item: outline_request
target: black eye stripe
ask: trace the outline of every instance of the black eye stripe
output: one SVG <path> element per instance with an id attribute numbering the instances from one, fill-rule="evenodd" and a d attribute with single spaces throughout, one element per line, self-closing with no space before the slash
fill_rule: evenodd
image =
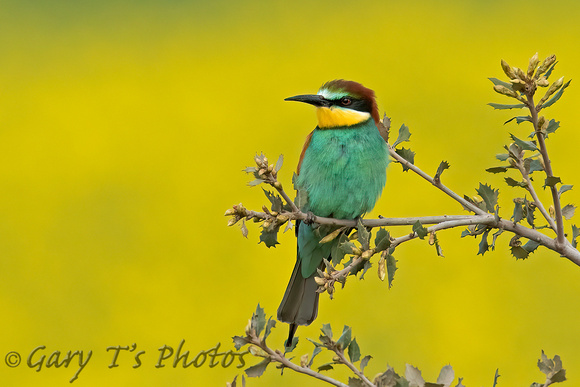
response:
<path id="1" fill-rule="evenodd" d="M 334 100 L 328 101 L 333 105 L 341 107 L 347 107 L 354 110 L 372 113 L 372 104 L 369 100 L 355 98 L 351 97 L 344 97 Z M 346 105 L 343 103 L 344 99 L 350 99 L 350 104 Z"/>

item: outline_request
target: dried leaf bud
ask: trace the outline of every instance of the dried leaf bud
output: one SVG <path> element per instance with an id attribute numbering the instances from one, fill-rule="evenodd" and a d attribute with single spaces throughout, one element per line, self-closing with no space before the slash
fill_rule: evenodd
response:
<path id="1" fill-rule="evenodd" d="M 227 226 L 232 226 L 236 224 L 240 219 L 238 216 L 234 216 L 236 217 L 231 218 L 228 222 Z"/>
<path id="2" fill-rule="evenodd" d="M 549 81 L 544 77 L 542 77 L 536 82 L 537 86 L 541 87 L 545 87 L 549 86 Z"/>
<path id="3" fill-rule="evenodd" d="M 333 359 L 333 361 L 338 363 L 342 361 L 341 360 L 338 356 L 334 356 L 336 357 L 333 357 L 332 361 Z"/>
<path id="4" fill-rule="evenodd" d="M 540 157 L 538 158 L 542 166 L 543 170 L 547 169 L 546 168 L 545 163 L 543 157 Z"/>
<path id="5" fill-rule="evenodd" d="M 533 55 L 531 59 L 530 57 L 527 73 L 527 75 L 530 79 L 533 75 L 535 70 L 538 65 L 539 61 L 538 57 L 538 53 L 535 53 L 534 56 Z"/>
<path id="6" fill-rule="evenodd" d="M 546 124 L 546 120 L 544 116 L 540 116 L 542 117 L 539 117 L 537 126 L 541 129 Z"/>
<path id="7" fill-rule="evenodd" d="M 270 164 L 267 169 L 270 173 L 271 172 L 275 169 L 274 168 L 273 164 Z"/>
<path id="8" fill-rule="evenodd" d="M 249 318 L 248 323 L 245 328 L 245 332 L 247 336 L 251 336 L 252 331 L 251 322 L 251 318 L 250 320 Z"/>
<path id="9" fill-rule="evenodd" d="M 553 83 L 552 84 L 548 89 L 545 94 L 539 102 L 539 104 L 543 104 L 547 99 L 559 89 L 562 87 L 563 83 L 564 77 L 561 77 Z"/>
<path id="10" fill-rule="evenodd" d="M 289 217 L 285 215 L 278 215 L 277 217 L 277 221 L 281 224 L 283 224 L 288 221 Z"/>
<path id="11" fill-rule="evenodd" d="M 275 217 L 277 217 L 278 213 L 277 211 L 271 211 L 271 215 Z"/>
<path id="12" fill-rule="evenodd" d="M 355 246 L 353 246 L 351 250 L 354 255 L 361 255 L 362 253 L 362 251 L 358 248 Z"/>
<path id="13" fill-rule="evenodd" d="M 372 250 L 367 250 L 365 251 L 361 254 L 362 259 L 363 258 L 364 259 L 368 259 L 373 255 L 374 251 Z"/>
<path id="14" fill-rule="evenodd" d="M 515 74 L 517 78 L 524 80 L 526 79 L 526 76 L 524 72 L 520 68 L 514 67 L 513 69 Z"/>
<path id="15" fill-rule="evenodd" d="M 329 273 L 327 272 L 323 272 L 323 275 L 325 279 L 330 279 L 331 277 Z"/>
<path id="16" fill-rule="evenodd" d="M 494 90 L 498 93 L 511 97 L 515 98 L 517 97 L 517 93 L 515 91 L 511 90 L 505 86 L 503 85 L 494 85 Z"/>
<path id="17" fill-rule="evenodd" d="M 302 355 L 300 360 L 300 364 L 303 368 L 308 366 L 308 353 L 307 353 L 303 355 Z"/>
<path id="18" fill-rule="evenodd" d="M 549 208 L 549 213 L 551 218 L 555 219 L 555 210 L 553 205 L 552 204 Z"/>
<path id="19" fill-rule="evenodd" d="M 538 78 L 542 74 L 546 72 L 549 68 L 556 60 L 556 56 L 553 54 L 546 58 L 538 68 L 535 77 Z"/>
<path id="20" fill-rule="evenodd" d="M 327 243 L 335 239 L 343 230 L 343 228 L 340 228 L 327 235 L 319 241 L 319 244 L 322 244 Z"/>
<path id="21" fill-rule="evenodd" d="M 430 232 L 429 235 L 429 245 L 433 245 L 435 242 L 435 232 Z"/>
<path id="22" fill-rule="evenodd" d="M 224 215 L 225 216 L 230 216 L 236 214 L 236 212 L 232 207 L 231 209 L 227 209 Z"/>
<path id="23" fill-rule="evenodd" d="M 264 220 L 263 227 L 264 228 L 269 228 L 271 225 L 272 224 L 270 220 L 266 220 L 265 222 Z"/>
<path id="24" fill-rule="evenodd" d="M 516 76 L 513 70 L 506 61 L 502 59 L 501 61 L 501 65 L 504 72 L 510 79 L 512 79 L 516 78 Z"/>
<path id="25" fill-rule="evenodd" d="M 322 286 L 326 283 L 325 279 L 315 276 L 314 279 L 317 285 Z"/>
<path id="26" fill-rule="evenodd" d="M 260 166 L 262 162 L 260 157 L 256 155 L 254 159 L 257 165 Z"/>
<path id="27" fill-rule="evenodd" d="M 381 255 L 381 257 L 378 263 L 378 276 L 381 281 L 385 281 L 384 280 L 386 276 L 386 261 L 383 255 Z"/>
<path id="28" fill-rule="evenodd" d="M 261 168 L 258 173 L 261 177 L 262 176 L 266 173 L 266 169 L 265 168 Z"/>
<path id="29" fill-rule="evenodd" d="M 272 185 L 277 189 L 282 189 L 282 184 L 278 181 L 277 181 Z"/>

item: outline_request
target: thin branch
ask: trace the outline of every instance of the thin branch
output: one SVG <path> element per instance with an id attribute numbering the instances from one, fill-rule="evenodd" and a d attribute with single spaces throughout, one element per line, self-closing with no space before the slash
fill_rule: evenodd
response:
<path id="1" fill-rule="evenodd" d="M 528 107 L 531 113 L 532 123 L 537 137 L 540 150 L 544 163 L 544 167 L 547 177 L 554 177 L 544 138 L 544 134 L 538 126 L 538 111 L 534 103 L 533 95 L 534 91 L 532 91 L 526 94 L 528 102 Z M 566 243 L 561 205 L 560 200 L 556 186 L 553 183 L 550 187 L 552 195 L 556 219 L 557 245 L 564 246 Z"/>
<path id="2" fill-rule="evenodd" d="M 557 226 L 553 218 L 549 214 L 546 210 L 539 198 L 531 181 L 530 177 L 528 173 L 523 166 L 521 160 L 518 160 L 517 166 L 521 173 L 527 185 L 527 189 L 530 193 L 534 201 L 534 203 L 549 224 L 552 230 L 557 233 Z"/>
<path id="3" fill-rule="evenodd" d="M 374 384 L 365 376 L 363 372 L 359 370 L 356 366 L 346 359 L 346 358 L 343 351 L 337 349 L 333 351 L 337 354 L 337 355 L 340 360 L 341 363 L 344 364 L 363 381 L 364 384 L 371 387 L 375 387 L 375 384 Z"/>
<path id="4" fill-rule="evenodd" d="M 398 154 L 395 151 L 389 144 L 389 152 L 392 157 L 400 163 L 404 165 L 423 178 L 428 181 L 436 187 L 461 204 L 465 208 L 470 211 L 476 214 L 481 215 L 486 214 L 486 212 L 475 205 L 469 202 L 463 198 L 441 183 L 440 180 L 436 182 L 433 178 L 421 170 L 413 164 L 406 160 Z"/>

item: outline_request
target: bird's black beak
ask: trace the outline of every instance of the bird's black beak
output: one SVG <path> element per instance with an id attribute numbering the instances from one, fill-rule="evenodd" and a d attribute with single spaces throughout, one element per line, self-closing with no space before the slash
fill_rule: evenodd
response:
<path id="1" fill-rule="evenodd" d="M 299 95 L 291 97 L 285 98 L 285 101 L 296 101 L 303 102 L 319 107 L 328 107 L 330 106 L 330 102 L 320 95 Z"/>

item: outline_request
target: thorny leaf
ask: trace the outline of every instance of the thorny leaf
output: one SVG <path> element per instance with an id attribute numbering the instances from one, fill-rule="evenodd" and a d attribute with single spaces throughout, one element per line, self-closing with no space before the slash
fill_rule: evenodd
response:
<path id="1" fill-rule="evenodd" d="M 259 243 L 263 242 L 268 248 L 273 247 L 280 243 L 277 241 L 277 237 L 279 229 L 279 226 L 276 226 L 271 229 L 263 227 L 260 235 L 260 239 Z"/>
<path id="2" fill-rule="evenodd" d="M 499 369 L 496 369 L 496 371 L 494 377 L 493 386 L 491 387 L 495 387 L 497 386 L 497 382 L 499 378 L 501 375 L 499 373 Z"/>
<path id="3" fill-rule="evenodd" d="M 361 372 L 363 372 L 365 367 L 369 364 L 368 363 L 372 357 L 373 356 L 367 355 L 361 361 L 360 366 Z"/>
<path id="4" fill-rule="evenodd" d="M 331 326 L 330 324 L 323 324 L 322 328 L 321 329 L 322 333 L 327 337 L 331 339 L 332 339 L 333 336 Z"/>
<path id="5" fill-rule="evenodd" d="M 437 379 L 437 383 L 442 385 L 446 387 L 449 387 L 453 381 L 455 377 L 455 374 L 453 368 L 449 365 L 445 365 L 441 370 L 439 375 Z"/>
<path id="6" fill-rule="evenodd" d="M 349 357 L 351 362 L 354 363 L 360 360 L 360 349 L 358 344 L 355 337 L 350 343 L 348 347 L 348 355 Z"/>
<path id="7" fill-rule="evenodd" d="M 339 236 L 338 241 L 334 244 L 333 245 L 331 249 L 331 255 L 332 259 L 331 261 L 333 265 L 338 265 L 343 259 L 346 253 L 345 249 L 341 248 L 342 245 L 346 242 L 348 242 L 348 238 L 344 233 Z M 350 250 L 347 252 L 350 253 Z"/>
<path id="8" fill-rule="evenodd" d="M 357 378 L 349 377 L 348 382 L 348 387 L 365 387 L 365 383 L 361 379 Z"/>
<path id="9" fill-rule="evenodd" d="M 385 229 L 381 227 L 376 233 L 375 240 L 375 250 L 378 252 L 386 250 L 390 245 L 390 236 L 389 232 Z"/>
<path id="10" fill-rule="evenodd" d="M 244 346 L 250 343 L 250 342 L 247 338 L 239 336 L 233 336 L 232 338 L 233 340 L 235 349 L 238 351 Z"/>
<path id="11" fill-rule="evenodd" d="M 269 335 L 272 329 L 273 328 L 274 328 L 276 324 L 276 320 L 269 317 L 268 322 L 267 322 L 264 335 L 263 340 L 267 340 L 266 339 Z"/>
<path id="12" fill-rule="evenodd" d="M 479 189 L 476 189 L 477 193 L 481 196 L 484 201 L 486 205 L 487 211 L 494 214 L 495 206 L 497 205 L 499 190 L 495 189 L 488 185 L 480 183 Z"/>
<path id="13" fill-rule="evenodd" d="M 387 271 L 388 284 L 389 290 L 392 286 L 392 281 L 393 283 L 395 273 L 397 269 L 396 265 L 397 261 L 394 257 L 393 255 L 389 254 L 386 255 Z"/>
<path id="14" fill-rule="evenodd" d="M 396 140 L 392 146 L 394 148 L 400 143 L 409 141 L 411 134 L 408 127 L 404 124 L 400 127 L 399 131 L 398 136 Z"/>
<path id="15" fill-rule="evenodd" d="M 537 151 L 538 149 L 536 145 L 533 141 L 525 141 L 518 138 L 514 135 L 510 133 L 510 136 L 515 143 L 523 150 Z"/>
<path id="16" fill-rule="evenodd" d="M 413 225 L 412 229 L 417 235 L 420 239 L 424 239 L 428 234 L 428 230 L 424 227 L 422 225 L 418 219 Z"/>
<path id="17" fill-rule="evenodd" d="M 569 204 L 562 208 L 562 216 L 568 220 L 569 220 L 574 216 L 575 212 L 576 206 L 572 204 Z"/>
<path id="18" fill-rule="evenodd" d="M 414 153 L 411 149 L 401 148 L 400 149 L 396 149 L 395 152 L 400 155 L 403 159 L 407 160 L 409 163 L 414 164 L 414 160 L 415 152 Z M 401 163 L 403 170 L 404 171 L 408 171 L 409 167 Z"/>
<path id="19" fill-rule="evenodd" d="M 518 124 L 520 124 L 523 122 L 531 122 L 531 117 L 529 116 L 516 116 L 504 122 L 504 125 L 514 120 L 516 120 L 517 125 Z"/>
<path id="20" fill-rule="evenodd" d="M 358 240 L 362 247 L 363 251 L 369 249 L 370 234 L 366 227 L 363 225 L 361 219 L 359 219 L 358 222 L 357 226 L 358 236 Z"/>
<path id="21" fill-rule="evenodd" d="M 450 168 L 450 164 L 446 161 L 441 161 L 441 162 L 438 168 L 434 177 L 434 180 L 437 182 L 441 181 L 440 180 L 441 175 L 443 172 L 445 170 Z"/>
<path id="22" fill-rule="evenodd" d="M 577 237 L 580 236 L 580 228 L 574 225 L 572 225 L 572 246 L 575 248 L 577 248 Z"/>
<path id="23" fill-rule="evenodd" d="M 559 177 L 552 176 L 545 178 L 545 183 L 543 187 L 545 188 L 547 186 L 551 187 L 556 185 L 557 183 L 561 183 L 561 181 Z"/>
<path id="24" fill-rule="evenodd" d="M 520 187 L 524 188 L 527 186 L 526 182 L 519 182 L 514 179 L 510 177 L 509 177 L 504 178 L 504 179 L 507 185 L 511 187 Z"/>
<path id="25" fill-rule="evenodd" d="M 332 364 L 335 364 L 333 363 L 326 363 L 318 367 L 318 372 L 331 370 L 333 369 Z"/>
<path id="26" fill-rule="evenodd" d="M 479 246 L 479 250 L 477 254 L 477 255 L 481 254 L 483 256 L 489 249 L 489 245 L 487 240 L 488 236 L 490 230 L 488 228 L 483 234 Z"/>
<path id="27" fill-rule="evenodd" d="M 283 203 L 281 198 L 280 196 L 269 191 L 265 189 L 263 189 L 264 193 L 268 199 L 271 203 L 271 210 L 277 212 L 281 212 L 283 207 Z"/>
<path id="28" fill-rule="evenodd" d="M 256 310 L 253 314 L 251 320 L 251 327 L 256 331 L 256 335 L 259 337 L 266 324 L 266 317 L 264 311 L 264 309 L 260 307 L 258 303 Z"/>
<path id="29" fill-rule="evenodd" d="M 312 354 L 310 361 L 308 365 L 309 369 L 312 366 L 314 358 L 320 353 L 322 352 L 322 348 L 319 346 L 315 346 L 315 347 Z"/>
<path id="30" fill-rule="evenodd" d="M 284 159 L 283 155 L 281 154 L 278 159 L 273 170 L 277 172 L 282 168 Z"/>
<path id="31" fill-rule="evenodd" d="M 343 329 L 343 331 L 340 337 L 337 341 L 337 346 L 341 349 L 346 349 L 349 345 L 351 341 L 351 329 L 350 327 L 345 325 Z"/>
<path id="32" fill-rule="evenodd" d="M 508 89 L 512 90 L 512 84 L 507 82 L 502 81 L 496 78 L 487 78 L 495 85 L 501 85 L 508 88 Z"/>
<path id="33" fill-rule="evenodd" d="M 266 358 L 261 362 L 255 365 L 250 367 L 245 370 L 246 374 L 250 377 L 258 377 L 262 375 L 265 371 L 270 362 L 270 358 Z"/>
<path id="34" fill-rule="evenodd" d="M 256 186 L 264 182 L 264 180 L 260 179 L 256 179 L 248 183 L 249 186 Z"/>
<path id="35" fill-rule="evenodd" d="M 496 174 L 497 173 L 502 173 L 507 172 L 508 168 L 509 167 L 497 166 L 499 167 L 495 167 L 487 168 L 486 170 L 487 172 Z"/>
<path id="36" fill-rule="evenodd" d="M 242 219 L 242 222 L 240 226 L 242 234 L 246 239 L 248 236 L 248 229 L 245 223 L 245 219 Z"/>

